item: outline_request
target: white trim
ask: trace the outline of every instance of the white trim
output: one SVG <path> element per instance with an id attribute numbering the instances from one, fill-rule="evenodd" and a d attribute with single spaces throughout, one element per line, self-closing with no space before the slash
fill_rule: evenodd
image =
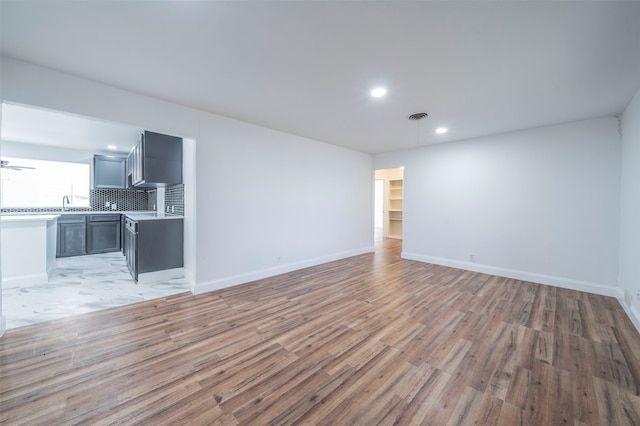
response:
<path id="1" fill-rule="evenodd" d="M 640 333 L 640 307 L 636 305 L 629 306 L 625 303 L 623 291 L 619 288 L 603 284 L 596 283 L 540 274 L 524 271 L 513 270 L 485 265 L 475 263 L 421 255 L 413 253 L 402 252 L 401 257 L 405 259 L 418 261 L 478 272 L 498 276 L 553 286 L 607 296 L 616 298 L 639 333 Z"/>
<path id="2" fill-rule="evenodd" d="M 192 291 L 195 295 L 237 285 L 258 280 L 317 265 L 367 253 L 375 252 L 374 246 L 352 250 L 302 261 L 259 270 L 195 284 Z"/>
<path id="3" fill-rule="evenodd" d="M 3 316 L 1 316 L 0 319 L 0 336 L 2 336 L 6 330 L 6 318 Z"/>
<path id="4" fill-rule="evenodd" d="M 537 283 L 569 289 L 586 292 L 617 298 L 621 298 L 622 292 L 619 288 L 604 284 L 597 283 L 535 273 L 526 271 L 513 270 L 475 263 L 421 255 L 413 253 L 402 252 L 401 257 L 405 259 L 413 260 L 467 270 L 514 279 Z"/>
<path id="5" fill-rule="evenodd" d="M 184 278 L 188 281 L 190 290 L 192 294 L 195 294 L 195 279 L 194 275 L 191 271 L 186 268 L 184 270 Z"/>
<path id="6" fill-rule="evenodd" d="M 640 333 L 640 311 L 635 304 L 631 306 L 627 305 L 623 297 L 618 297 L 618 301 L 622 306 L 631 321 L 634 325 L 638 332 Z"/>
<path id="7" fill-rule="evenodd" d="M 49 277 L 47 273 L 38 273 L 40 274 L 23 275 L 11 277 L 2 277 L 2 288 L 7 289 L 17 287 L 36 285 L 40 285 L 45 284 L 49 282 Z"/>
<path id="8" fill-rule="evenodd" d="M 55 257 L 53 262 L 52 262 L 48 265 L 46 273 L 47 277 L 47 283 L 51 277 L 53 273 L 56 269 L 56 264 Z"/>
<path id="9" fill-rule="evenodd" d="M 138 274 L 138 278 L 137 282 L 146 284 L 151 283 L 173 279 L 182 278 L 184 277 L 184 268 L 179 268 L 168 269 L 164 270 Z"/>

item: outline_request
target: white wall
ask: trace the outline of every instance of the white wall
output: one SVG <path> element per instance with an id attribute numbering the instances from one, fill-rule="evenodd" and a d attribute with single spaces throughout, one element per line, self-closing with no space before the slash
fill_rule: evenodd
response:
<path id="1" fill-rule="evenodd" d="M 624 305 L 638 329 L 640 330 L 640 91 L 638 91 L 627 108 L 622 117 L 621 125 L 622 129 L 622 163 L 621 196 L 620 242 L 619 284 L 624 294 Z"/>
<path id="2" fill-rule="evenodd" d="M 198 155 L 197 184 L 198 239 L 205 234 L 217 240 L 204 251 L 198 243 L 197 263 L 210 265 L 209 269 L 199 274 L 198 281 L 207 289 L 225 286 L 369 251 L 371 251 L 372 209 L 371 156 L 234 121 L 220 119 L 203 121 L 197 146 Z M 201 140 L 216 142 L 201 144 Z"/>
<path id="3" fill-rule="evenodd" d="M 195 164 L 184 164 L 189 173 L 195 168 L 196 188 L 194 208 L 186 197 L 186 244 L 194 247 L 196 262 L 187 262 L 187 276 L 194 280 L 195 293 L 272 275 L 301 267 L 372 250 L 372 197 L 371 156 L 188 108 L 8 58 L 2 58 L 2 98 L 6 101 L 58 110 L 136 126 L 194 139 L 193 154 L 184 159 L 195 158 Z"/>
<path id="4" fill-rule="evenodd" d="M 6 319 L 3 314 L 2 287 L 2 266 L 0 261 L 0 336 L 2 336 L 6 329 Z M 0 129 L 2 128 L 2 109 L 0 106 Z M 0 158 L 2 155 L 2 149 L 3 147 L 1 141 L 0 143 Z M 0 100 L 2 97 L 2 93 L 1 89 L 2 85 L 0 80 Z M 0 226 L 0 241 L 2 238 L 2 232 Z M 0 260 L 2 256 L 1 247 L 1 243 L 0 246 Z M 0 140 L 2 139 L 2 135 L 0 130 Z M 1 68 L 0 70 L 0 78 L 1 76 Z"/>
<path id="5" fill-rule="evenodd" d="M 620 154 L 620 138 L 617 118 L 598 119 L 499 135 L 472 140 L 424 147 L 374 156 L 374 168 L 405 166 L 404 221 L 403 257 L 543 283 L 617 296 Z M 470 254 L 475 256 L 475 262 L 469 261 Z"/>
<path id="6" fill-rule="evenodd" d="M 38 160 L 46 160 L 68 162 L 90 164 L 94 153 L 90 151 L 86 151 L 49 146 L 8 141 L 2 139 L 2 157 L 15 158 L 24 158 Z"/>
<path id="7" fill-rule="evenodd" d="M 188 168 L 183 166 L 184 205 L 188 207 L 189 218 L 184 221 L 184 258 L 185 278 L 191 283 L 192 291 L 195 291 L 196 258 L 197 251 L 196 244 L 197 240 L 196 223 L 197 221 L 195 208 L 196 204 L 196 192 L 197 186 L 195 169 L 196 159 L 196 143 L 193 139 L 183 138 L 183 165 L 193 165 Z"/>

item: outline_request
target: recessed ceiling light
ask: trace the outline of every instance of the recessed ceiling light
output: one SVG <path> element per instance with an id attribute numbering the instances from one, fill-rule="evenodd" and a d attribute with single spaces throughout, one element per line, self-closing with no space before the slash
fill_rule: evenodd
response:
<path id="1" fill-rule="evenodd" d="M 117 148 L 117 146 L 113 145 L 107 145 L 107 148 L 111 150 L 116 150 Z"/>
<path id="2" fill-rule="evenodd" d="M 386 95 L 387 91 L 385 88 L 376 88 L 371 91 L 371 96 L 376 97 L 381 97 L 385 95 Z"/>
<path id="3" fill-rule="evenodd" d="M 437 128 L 436 131 L 437 134 L 443 134 L 448 132 L 448 129 L 444 127 L 439 127 L 441 128 Z"/>

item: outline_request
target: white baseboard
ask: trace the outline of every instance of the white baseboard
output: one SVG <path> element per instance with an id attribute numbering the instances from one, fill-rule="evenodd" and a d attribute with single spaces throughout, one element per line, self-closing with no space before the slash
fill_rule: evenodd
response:
<path id="1" fill-rule="evenodd" d="M 37 274 L 25 275 L 10 277 L 2 277 L 2 288 L 5 289 L 28 286 L 34 285 L 45 284 L 49 282 L 49 278 L 47 273 L 41 273 Z"/>
<path id="2" fill-rule="evenodd" d="M 2 336 L 6 330 L 6 318 L 3 316 L 1 316 L 0 319 L 0 336 Z"/>
<path id="3" fill-rule="evenodd" d="M 619 297 L 618 299 L 623 308 L 630 319 L 639 333 L 640 333 L 640 310 L 637 304 L 630 306 L 627 305 L 623 297 Z"/>
<path id="4" fill-rule="evenodd" d="M 138 283 L 150 283 L 162 281 L 166 281 L 171 279 L 184 278 L 184 268 L 175 268 L 173 269 L 168 269 L 164 270 L 138 274 Z"/>
<path id="5" fill-rule="evenodd" d="M 374 252 L 374 246 L 342 252 L 320 257 L 282 265 L 223 278 L 194 284 L 193 291 L 194 294 L 199 294 L 258 280 L 321 264 L 367 253 Z"/>
<path id="6" fill-rule="evenodd" d="M 194 273 L 190 270 L 187 270 L 185 267 L 185 272 L 184 277 L 189 283 L 189 287 L 192 294 L 195 294 L 195 277 Z"/>
<path id="7" fill-rule="evenodd" d="M 623 292 L 620 288 L 602 284 L 534 273 L 526 271 L 521 271 L 495 267 L 487 265 L 478 264 L 474 262 L 467 262 L 429 256 L 420 255 L 414 253 L 402 252 L 401 257 L 405 259 L 418 261 L 467 270 L 498 276 L 553 286 L 617 298 L 619 302 L 639 333 L 640 333 L 640 307 L 636 306 L 627 306 L 624 300 L 624 296 Z"/>
<path id="8" fill-rule="evenodd" d="M 477 272 L 509 278 L 548 285 L 607 296 L 618 298 L 622 297 L 622 291 L 617 287 L 597 283 L 535 273 L 527 271 L 514 270 L 475 263 L 415 254 L 415 253 L 402 252 L 401 257 L 405 259 L 413 260 Z"/>
<path id="9" fill-rule="evenodd" d="M 46 275 L 47 273 L 47 281 L 49 280 L 56 268 L 56 263 L 54 258 L 54 261 L 49 264 L 47 268 Z"/>

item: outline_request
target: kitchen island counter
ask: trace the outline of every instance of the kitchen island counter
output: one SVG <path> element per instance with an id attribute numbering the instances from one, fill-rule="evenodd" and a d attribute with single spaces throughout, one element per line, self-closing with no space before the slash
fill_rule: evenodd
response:
<path id="1" fill-rule="evenodd" d="M 61 214 L 41 214 L 34 215 L 0 215 L 1 231 L 2 281 L 5 288 L 25 285 L 40 284 L 48 282 L 50 273 L 55 269 L 57 219 Z"/>
<path id="2" fill-rule="evenodd" d="M 3 214 L 0 218 L 1 222 L 14 222 L 37 221 L 50 221 L 58 218 L 61 214 L 44 214 L 41 213 L 37 214 L 19 214 L 7 215 Z"/>

